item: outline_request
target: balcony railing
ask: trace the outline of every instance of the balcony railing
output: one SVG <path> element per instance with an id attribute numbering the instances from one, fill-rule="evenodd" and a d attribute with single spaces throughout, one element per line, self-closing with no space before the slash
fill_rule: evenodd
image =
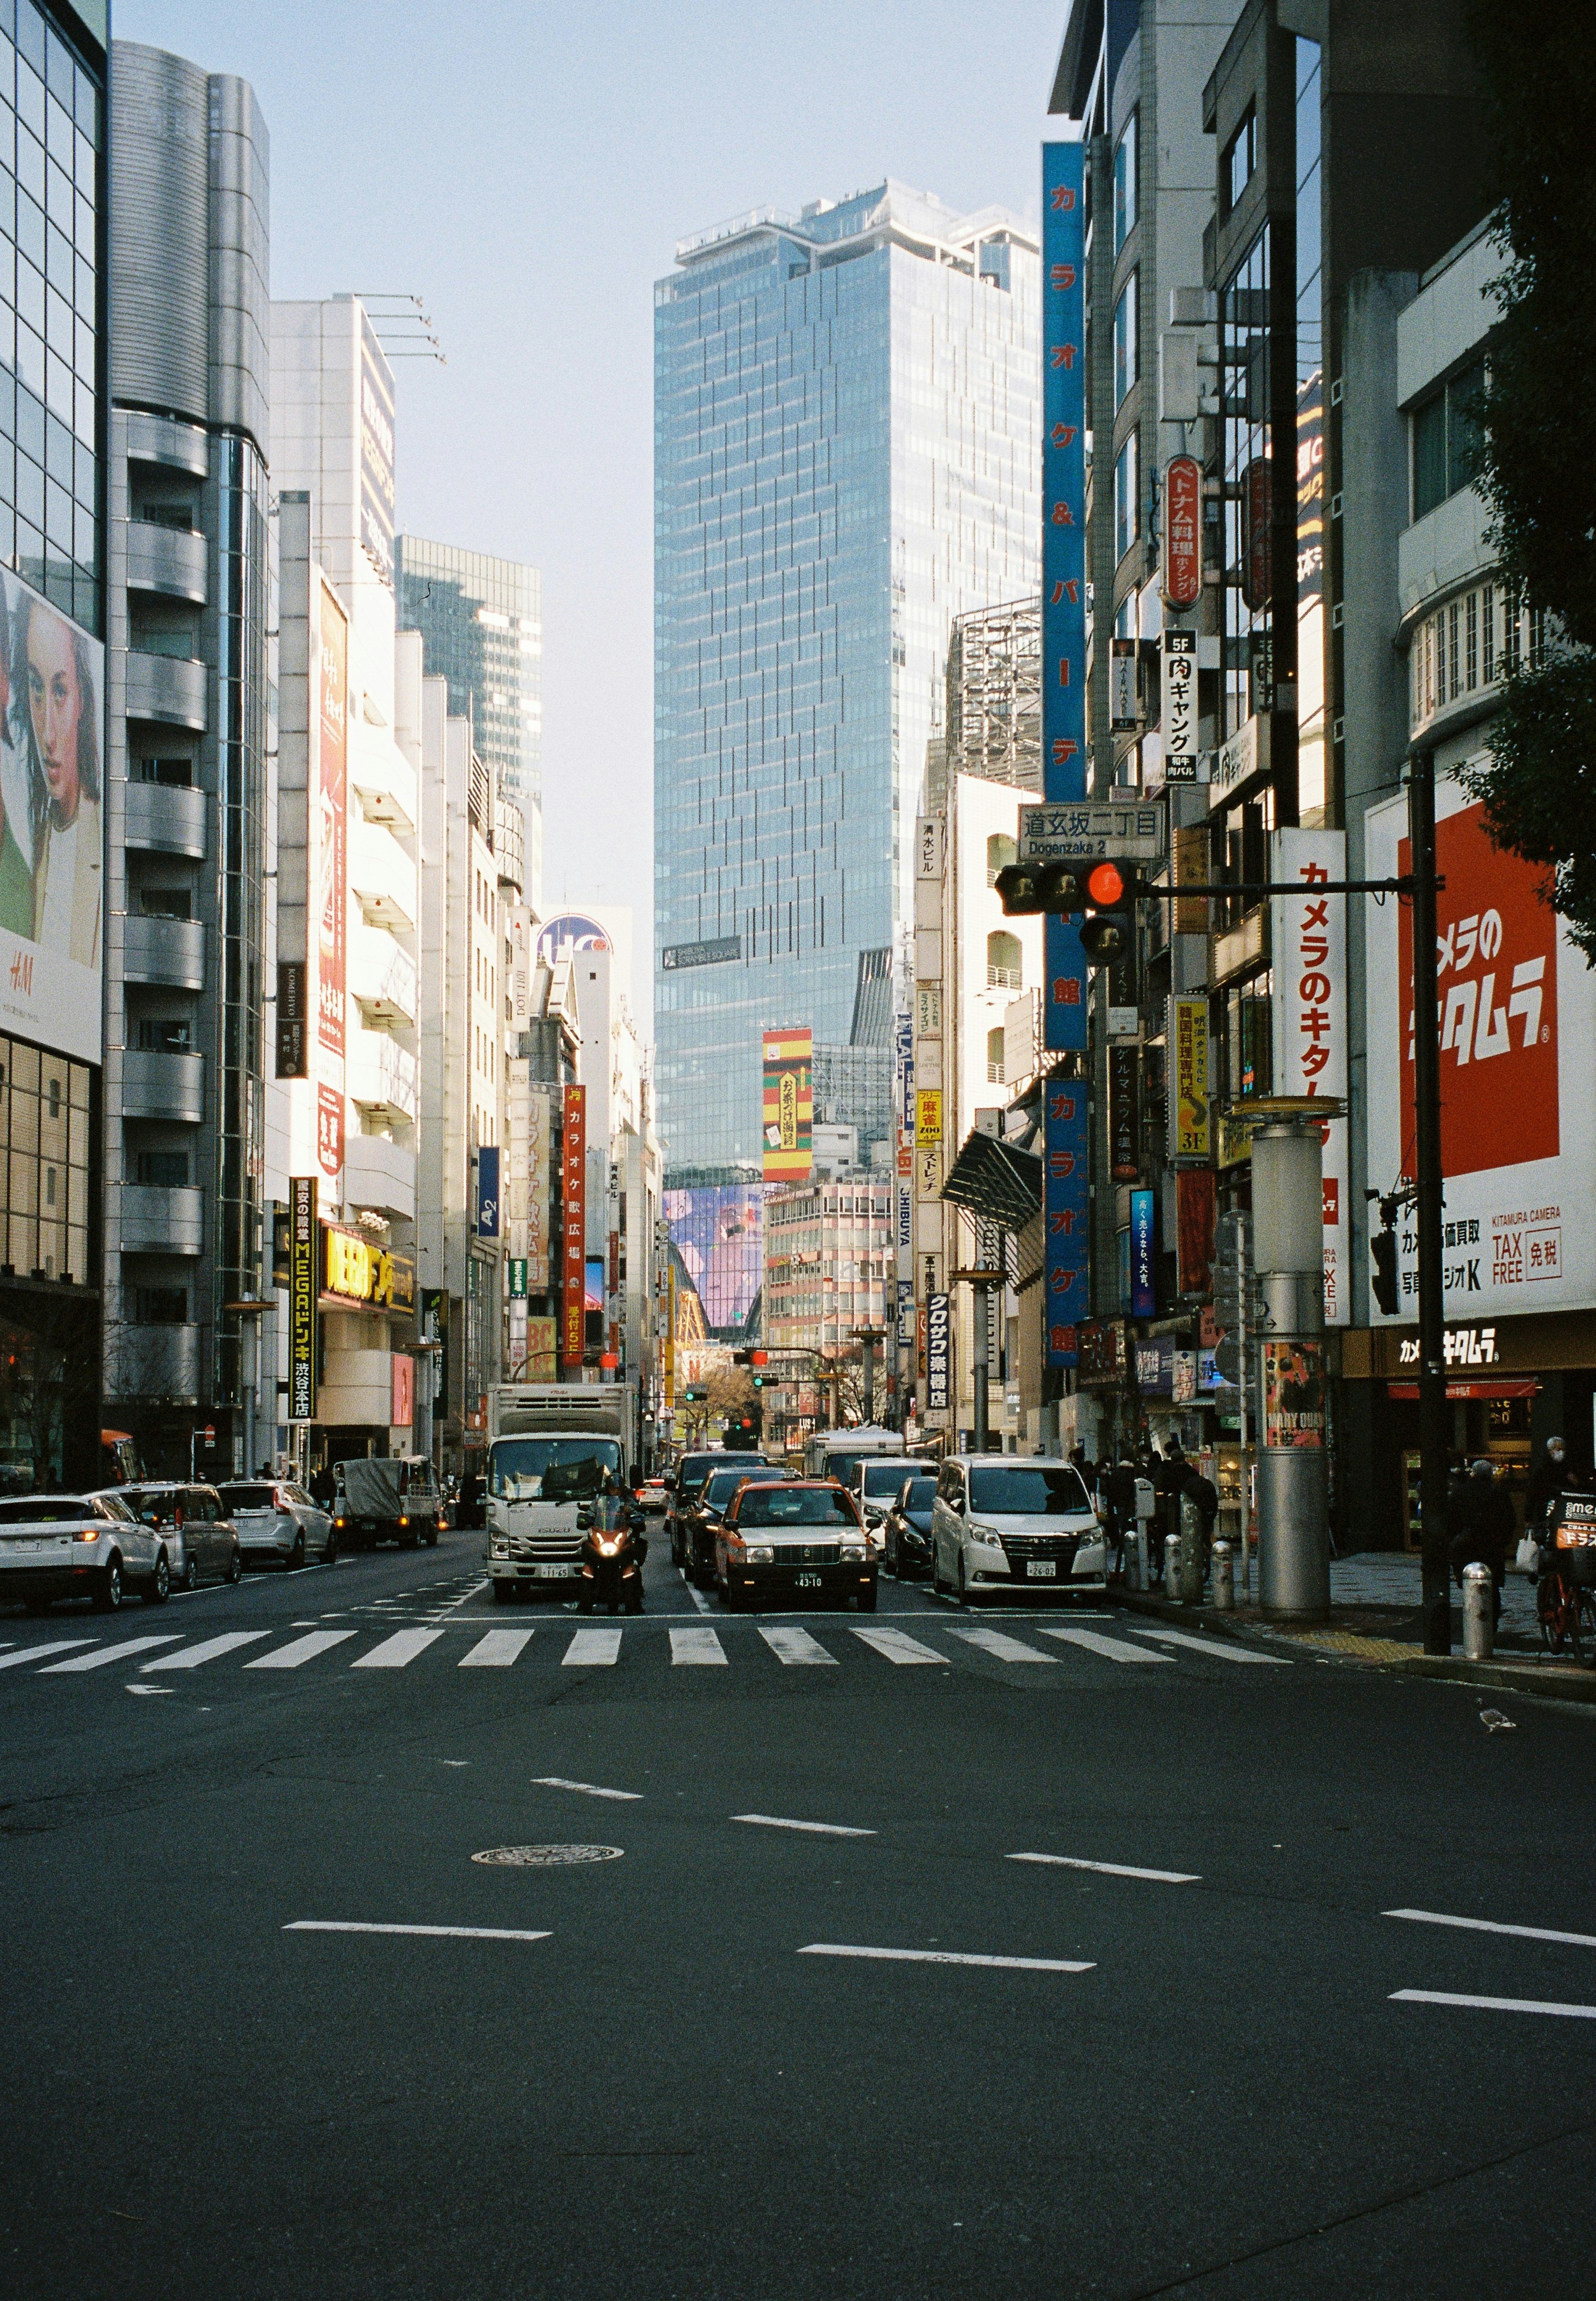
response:
<path id="1" fill-rule="evenodd" d="M 204 1192 L 196 1187 L 125 1184 L 121 1188 L 120 1209 L 121 1244 L 124 1251 L 199 1255 L 204 1248 Z"/>
<path id="2" fill-rule="evenodd" d="M 128 718 L 180 726 L 195 732 L 204 732 L 208 723 L 209 670 L 203 661 L 130 650 L 125 659 L 124 704 Z"/>
<path id="3" fill-rule="evenodd" d="M 124 977 L 127 981 L 195 990 L 204 989 L 205 960 L 205 927 L 201 922 L 129 914 L 122 923 Z"/>
<path id="4" fill-rule="evenodd" d="M 132 1049 L 123 1054 L 121 1102 L 123 1116 L 193 1124 L 203 1121 L 205 1108 L 203 1058 L 197 1054 L 156 1050 Z"/>
<path id="5" fill-rule="evenodd" d="M 127 530 L 127 579 L 130 589 L 204 605 L 207 595 L 207 542 L 205 535 L 147 522 L 131 521 Z"/>
<path id="6" fill-rule="evenodd" d="M 124 838 L 127 847 L 203 859 L 205 852 L 209 801 L 206 792 L 190 788 L 134 781 L 126 785 L 124 808 Z"/>

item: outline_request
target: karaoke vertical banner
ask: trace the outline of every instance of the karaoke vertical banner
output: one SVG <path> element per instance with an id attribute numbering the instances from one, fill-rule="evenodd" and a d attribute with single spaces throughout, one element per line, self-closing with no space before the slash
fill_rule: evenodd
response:
<path id="1" fill-rule="evenodd" d="M 1083 145 L 1074 141 L 1042 146 L 1043 379 L 1041 651 L 1044 796 L 1052 802 L 1086 797 L 1085 458 L 1085 347 L 1083 217 Z M 1045 957 L 1044 1047 L 1051 1052 L 1083 1051 L 1087 1044 L 1087 971 L 1075 922 L 1049 914 L 1044 921 Z"/>
<path id="2" fill-rule="evenodd" d="M 1078 1361 L 1078 1325 L 1086 1315 L 1088 1294 L 1088 1194 L 1086 1082 L 1054 1075 L 1045 1081 L 1044 1142 L 1044 1279 L 1046 1297 L 1046 1363 L 1050 1367 L 1074 1367 Z"/>

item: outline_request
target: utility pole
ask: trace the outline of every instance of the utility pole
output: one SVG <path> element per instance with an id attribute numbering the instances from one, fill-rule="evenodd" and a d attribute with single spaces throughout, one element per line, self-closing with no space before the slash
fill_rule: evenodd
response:
<path id="1" fill-rule="evenodd" d="M 1419 1299 L 1419 1404 L 1423 1639 L 1426 1654 L 1446 1655 L 1451 1648 L 1447 1513 L 1447 1421 L 1442 1242 L 1442 1183 L 1437 996 L 1434 751 L 1425 746 L 1409 755 L 1408 803 L 1411 857 L 1416 1133 L 1415 1211 Z"/>

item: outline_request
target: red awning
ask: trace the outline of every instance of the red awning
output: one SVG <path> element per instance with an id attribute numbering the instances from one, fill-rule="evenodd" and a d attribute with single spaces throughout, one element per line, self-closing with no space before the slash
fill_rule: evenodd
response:
<path id="1" fill-rule="evenodd" d="M 1481 1380 L 1448 1381 L 1446 1391 L 1448 1400 L 1504 1400 L 1534 1397 L 1542 1386 L 1534 1376 Z M 1391 1399 L 1417 1400 L 1420 1386 L 1416 1383 L 1388 1383 L 1388 1394 Z"/>

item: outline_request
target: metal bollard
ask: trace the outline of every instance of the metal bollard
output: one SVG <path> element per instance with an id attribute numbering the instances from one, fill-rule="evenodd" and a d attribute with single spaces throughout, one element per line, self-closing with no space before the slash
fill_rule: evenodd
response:
<path id="1" fill-rule="evenodd" d="M 1491 1568 L 1477 1560 L 1466 1566 L 1463 1572 L 1464 1658 L 1474 1661 L 1486 1661 L 1492 1657 L 1494 1635 L 1494 1586 Z"/>
<path id="2" fill-rule="evenodd" d="M 1172 1601 L 1178 1601 L 1181 1594 L 1181 1543 L 1178 1535 L 1169 1534 L 1165 1539 L 1164 1582 L 1166 1596 Z"/>
<path id="3" fill-rule="evenodd" d="M 1140 1592 L 1148 1592 L 1151 1586 L 1147 1529 L 1145 1522 L 1137 1521 L 1132 1548 L 1133 1569 L 1133 1587 Z"/>
<path id="4" fill-rule="evenodd" d="M 1233 1556 L 1230 1544 L 1225 1539 L 1218 1539 L 1212 1544 L 1211 1560 L 1213 1588 L 1212 1603 L 1216 1611 L 1234 1611 L 1234 1584 Z"/>
<path id="5" fill-rule="evenodd" d="M 1179 1504 L 1181 1571 L 1180 1594 L 1182 1603 L 1194 1606 L 1201 1604 L 1203 1579 L 1200 1515 L 1189 1496 L 1182 1495 Z"/>

